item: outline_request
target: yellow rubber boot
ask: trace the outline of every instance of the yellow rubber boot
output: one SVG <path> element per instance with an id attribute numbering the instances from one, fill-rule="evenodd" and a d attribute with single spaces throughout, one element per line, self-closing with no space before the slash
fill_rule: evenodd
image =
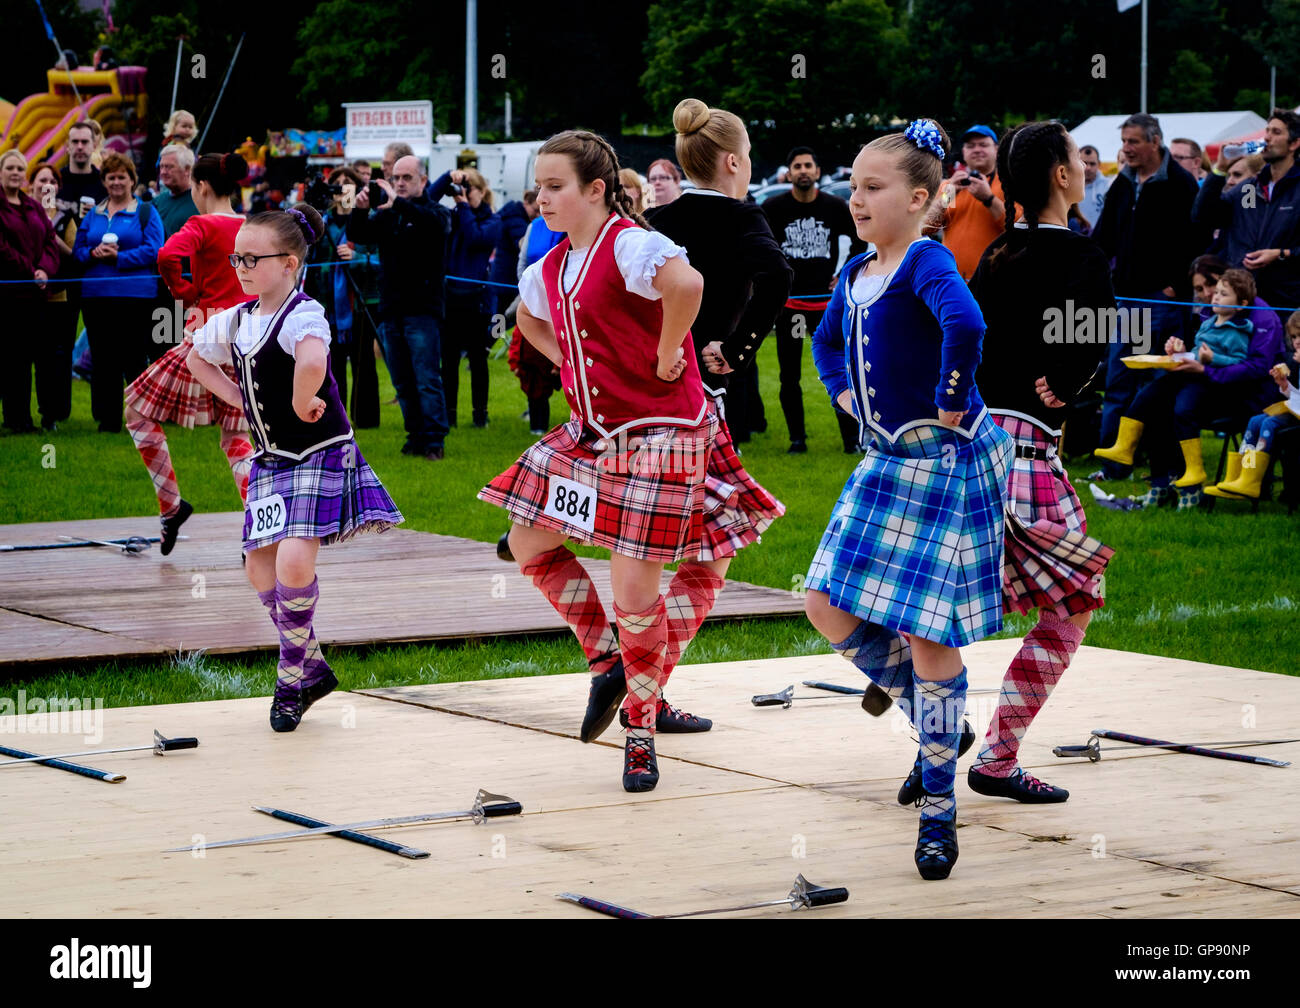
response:
<path id="1" fill-rule="evenodd" d="M 1242 453 L 1241 474 L 1237 480 L 1220 484 L 1220 488 L 1233 494 L 1252 499 L 1258 499 L 1262 490 L 1262 483 L 1270 465 L 1270 457 L 1268 453 L 1251 449 Z"/>
<path id="2" fill-rule="evenodd" d="M 1096 457 L 1130 466 L 1134 464 L 1134 453 L 1141 438 L 1144 427 L 1143 422 L 1126 417 L 1121 417 L 1116 442 L 1110 448 L 1101 448 L 1094 451 Z"/>
<path id="3" fill-rule="evenodd" d="M 1226 476 L 1218 485 L 1206 487 L 1204 491 L 1207 495 L 1223 498 L 1237 498 L 1241 496 L 1226 489 L 1226 485 L 1239 479 L 1242 470 L 1241 453 L 1237 452 L 1228 452 L 1226 460 Z"/>
<path id="4" fill-rule="evenodd" d="M 1208 478 L 1203 466 L 1201 444 L 1200 438 L 1196 437 L 1179 442 L 1179 446 L 1182 452 L 1185 462 L 1185 472 L 1183 476 L 1173 482 L 1173 486 L 1180 488 L 1187 488 L 1204 484 Z"/>

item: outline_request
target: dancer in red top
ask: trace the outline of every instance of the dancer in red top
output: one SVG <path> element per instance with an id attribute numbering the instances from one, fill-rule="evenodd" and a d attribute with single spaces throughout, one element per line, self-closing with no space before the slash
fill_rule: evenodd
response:
<path id="1" fill-rule="evenodd" d="M 568 131 L 549 138 L 537 156 L 538 205 L 549 227 L 568 236 L 521 276 L 518 324 L 525 337 L 561 368 L 562 385 L 574 418 L 548 433 L 478 495 L 507 509 L 513 522 L 508 545 L 520 567 L 575 631 L 592 668 L 592 684 L 581 738 L 594 739 L 611 722 L 626 691 L 627 732 L 623 785 L 630 792 L 650 791 L 658 781 L 654 736 L 670 625 L 660 585 L 664 564 L 698 556 L 706 540 L 706 471 L 720 424 L 704 393 L 689 328 L 699 309 L 703 283 L 680 246 L 628 218 L 630 205 L 618 182 L 618 161 L 607 140 L 586 131 Z M 609 549 L 618 640 L 586 570 L 565 544 L 569 538 Z"/>
<path id="2" fill-rule="evenodd" d="M 221 446 L 229 462 L 241 500 L 245 500 L 253 452 L 243 412 L 213 395 L 194 378 L 187 365 L 192 332 L 220 311 L 250 300 L 227 261 L 244 218 L 232 210 L 230 198 L 249 169 L 238 154 L 206 154 L 197 160 L 193 173 L 193 197 L 199 212 L 162 246 L 158 260 L 159 272 L 174 296 L 185 304 L 185 339 L 147 369 L 125 390 L 126 425 L 153 479 L 162 517 L 161 554 L 170 554 L 182 525 L 194 508 L 181 497 L 161 423 L 170 421 L 189 428 L 217 423 L 221 424 Z M 187 281 L 182 274 L 182 258 L 189 258 L 192 277 Z"/>

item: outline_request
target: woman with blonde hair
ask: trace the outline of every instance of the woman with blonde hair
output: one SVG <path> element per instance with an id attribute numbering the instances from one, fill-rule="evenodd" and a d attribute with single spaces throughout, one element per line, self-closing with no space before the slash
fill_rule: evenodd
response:
<path id="1" fill-rule="evenodd" d="M 742 121 L 733 114 L 689 98 L 679 103 L 674 113 L 677 158 L 696 187 L 666 205 L 657 205 L 646 213 L 650 225 L 687 250 L 690 262 L 705 280 L 701 306 L 691 328 L 701 380 L 722 422 L 707 464 L 703 545 L 698 558 L 680 564 L 668 590 L 669 636 L 663 676 L 664 682 L 713 606 L 731 560 L 784 512 L 784 506 L 743 470 L 723 411 L 729 373 L 747 368 L 789 294 L 793 273 L 759 206 L 745 202 L 751 173 L 749 137 Z M 683 713 L 661 699 L 658 717 L 660 731 L 702 731 L 712 726 L 710 720 Z M 660 161 L 651 166 L 651 179 L 669 163 Z"/>
<path id="2" fill-rule="evenodd" d="M 646 207 L 644 196 L 646 183 L 633 168 L 621 168 L 619 174 L 619 183 L 625 194 L 631 202 L 634 214 L 644 214 Z"/>

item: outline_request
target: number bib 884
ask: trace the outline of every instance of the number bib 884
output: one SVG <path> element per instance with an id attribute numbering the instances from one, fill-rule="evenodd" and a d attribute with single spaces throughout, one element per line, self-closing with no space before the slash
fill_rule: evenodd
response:
<path id="1" fill-rule="evenodd" d="M 578 483 L 551 476 L 548 482 L 547 498 L 543 513 L 566 525 L 579 529 L 589 534 L 593 532 L 597 505 L 597 494 L 594 488 Z"/>
<path id="2" fill-rule="evenodd" d="M 249 539 L 254 540 L 266 538 L 283 531 L 287 523 L 287 509 L 281 495 L 275 494 L 256 500 L 248 501 L 247 507 L 251 520 Z"/>

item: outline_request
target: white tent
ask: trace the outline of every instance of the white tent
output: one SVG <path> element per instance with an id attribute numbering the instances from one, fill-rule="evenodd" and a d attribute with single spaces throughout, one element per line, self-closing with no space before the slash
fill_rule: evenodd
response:
<path id="1" fill-rule="evenodd" d="M 1155 114 L 1160 123 L 1165 145 L 1174 138 L 1183 137 L 1195 140 L 1202 146 L 1261 133 L 1267 124 L 1258 114 L 1248 111 L 1211 112 Z M 1101 161 L 1113 161 L 1120 146 L 1120 126 L 1128 115 L 1094 115 L 1070 131 L 1078 146 L 1091 145 L 1098 149 Z"/>

